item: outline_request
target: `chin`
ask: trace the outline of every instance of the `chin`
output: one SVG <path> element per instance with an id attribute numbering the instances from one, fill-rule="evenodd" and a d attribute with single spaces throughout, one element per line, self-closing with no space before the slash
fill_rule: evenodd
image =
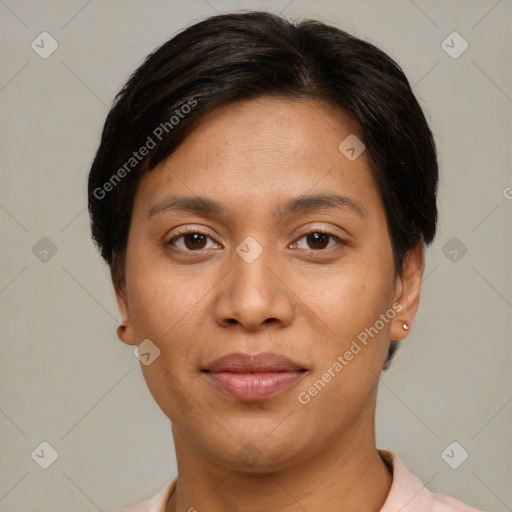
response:
<path id="1" fill-rule="evenodd" d="M 271 442 L 268 438 L 268 433 L 254 438 L 244 433 L 238 437 L 229 438 L 227 446 L 224 442 L 213 443 L 209 449 L 210 453 L 225 466 L 233 471 L 251 473 L 271 473 L 292 467 L 305 457 L 305 447 L 298 443 L 297 436 L 286 434 L 285 438 L 280 439 L 276 438 Z"/>

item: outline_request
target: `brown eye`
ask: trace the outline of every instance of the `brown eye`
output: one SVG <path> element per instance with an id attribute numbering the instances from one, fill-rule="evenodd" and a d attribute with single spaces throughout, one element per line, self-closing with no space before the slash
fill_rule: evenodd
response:
<path id="1" fill-rule="evenodd" d="M 208 248 L 215 248 L 219 246 L 206 234 L 196 231 L 189 230 L 178 234 L 169 240 L 168 245 L 175 247 L 175 248 L 184 252 L 193 252 Z M 209 241 L 212 243 L 207 247 Z"/>
<path id="2" fill-rule="evenodd" d="M 188 249 L 192 250 L 199 249 L 203 249 L 206 244 L 207 237 L 200 233 L 191 233 L 183 235 L 184 239 L 184 244 Z"/>
<path id="3" fill-rule="evenodd" d="M 329 235 L 319 232 L 315 232 L 307 235 L 307 241 L 309 246 L 313 249 L 325 249 L 329 242 Z"/>
<path id="4" fill-rule="evenodd" d="M 342 245 L 343 241 L 338 237 L 332 234 L 318 230 L 313 230 L 308 233 L 304 234 L 295 244 L 298 248 L 303 249 L 309 249 L 315 251 L 321 251 L 326 249 L 330 249 L 337 245 Z M 303 241 L 305 238 L 305 244 Z"/>

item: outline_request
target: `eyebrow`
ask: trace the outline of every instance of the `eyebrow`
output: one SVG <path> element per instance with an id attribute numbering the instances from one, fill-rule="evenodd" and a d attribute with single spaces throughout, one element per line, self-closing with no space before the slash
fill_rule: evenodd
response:
<path id="1" fill-rule="evenodd" d="M 283 216 L 288 216 L 293 213 L 306 212 L 319 209 L 334 208 L 338 208 L 350 210 L 362 217 L 366 217 L 367 213 L 362 204 L 348 197 L 337 194 L 323 193 L 317 194 L 303 195 L 292 199 L 285 203 L 281 209 L 280 214 Z"/>
<path id="2" fill-rule="evenodd" d="M 295 213 L 304 213 L 316 210 L 331 208 L 340 208 L 352 211 L 362 217 L 366 217 L 367 212 L 362 204 L 350 198 L 338 194 L 324 193 L 317 194 L 305 194 L 289 200 L 279 209 L 279 215 L 285 217 Z M 221 204 L 205 197 L 197 196 L 171 196 L 153 206 L 149 211 L 149 216 L 153 216 L 164 211 L 183 211 L 193 213 L 216 215 L 221 216 L 227 214 L 228 210 Z"/>

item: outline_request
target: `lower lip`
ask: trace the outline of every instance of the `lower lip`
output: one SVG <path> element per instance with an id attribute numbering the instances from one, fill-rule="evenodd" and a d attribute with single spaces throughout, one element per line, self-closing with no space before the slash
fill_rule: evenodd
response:
<path id="1" fill-rule="evenodd" d="M 251 373 L 247 374 L 229 372 L 211 373 L 204 373 L 207 377 L 217 389 L 227 394 L 240 400 L 251 401 L 262 400 L 272 396 L 283 390 L 292 386 L 303 376 L 305 372 L 299 371 L 288 371 L 284 372 Z"/>

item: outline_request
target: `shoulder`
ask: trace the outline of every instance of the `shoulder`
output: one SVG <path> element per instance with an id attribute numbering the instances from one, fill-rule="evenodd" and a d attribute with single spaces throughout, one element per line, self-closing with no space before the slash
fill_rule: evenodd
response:
<path id="1" fill-rule="evenodd" d="M 483 512 L 483 511 L 476 509 L 457 499 L 452 497 L 443 495 L 433 494 L 434 501 L 436 505 L 435 511 L 438 512 Z"/>
<path id="2" fill-rule="evenodd" d="M 128 508 L 124 508 L 115 512 L 165 512 L 166 505 L 176 486 L 176 478 L 170 482 L 160 491 L 150 499 L 146 501 L 139 503 Z"/>
<path id="3" fill-rule="evenodd" d="M 400 509 L 403 512 L 483 512 L 468 505 L 452 497 L 435 494 L 431 493 L 425 486 L 418 477 L 409 472 L 401 458 L 395 454 L 389 451 L 379 450 L 381 457 L 392 471 L 393 477 L 392 485 L 387 498 L 380 512 L 395 512 Z"/>

